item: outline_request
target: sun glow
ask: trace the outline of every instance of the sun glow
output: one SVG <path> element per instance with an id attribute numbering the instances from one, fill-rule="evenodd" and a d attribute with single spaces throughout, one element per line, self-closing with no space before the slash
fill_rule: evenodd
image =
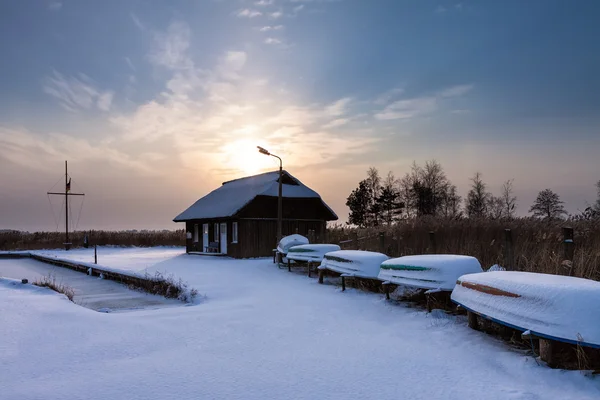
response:
<path id="1" fill-rule="evenodd" d="M 257 139 L 250 139 L 247 138 L 234 141 L 222 147 L 222 151 L 226 159 L 227 167 L 233 174 L 237 174 L 241 173 L 246 175 L 250 175 L 258 173 L 262 171 L 278 169 L 278 160 L 259 153 L 256 147 L 258 145 L 268 145 L 268 143 L 262 143 Z"/>

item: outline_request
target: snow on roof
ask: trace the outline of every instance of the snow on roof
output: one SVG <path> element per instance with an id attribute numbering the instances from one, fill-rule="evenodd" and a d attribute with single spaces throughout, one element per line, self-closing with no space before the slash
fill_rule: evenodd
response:
<path id="1" fill-rule="evenodd" d="M 229 217 L 234 215 L 256 197 L 260 195 L 274 197 L 278 197 L 278 185 L 279 171 L 274 171 L 224 182 L 221 186 L 198 200 L 191 206 L 176 217 L 173 221 L 178 222 L 194 219 L 205 219 Z M 316 198 L 321 199 L 318 193 L 309 188 L 286 171 L 283 171 L 282 197 L 287 198 Z M 334 216 L 336 214 L 323 202 L 324 206 L 328 208 Z"/>

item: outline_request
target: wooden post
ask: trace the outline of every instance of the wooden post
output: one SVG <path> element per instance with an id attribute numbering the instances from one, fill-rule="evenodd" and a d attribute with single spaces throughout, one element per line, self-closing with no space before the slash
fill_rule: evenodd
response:
<path id="1" fill-rule="evenodd" d="M 323 284 L 324 282 L 324 270 L 320 269 L 319 268 L 318 275 L 318 282 L 319 284 Z"/>
<path id="2" fill-rule="evenodd" d="M 352 243 L 355 250 L 357 250 L 359 249 L 358 238 L 358 232 L 354 231 L 356 232 L 352 232 Z"/>
<path id="3" fill-rule="evenodd" d="M 477 314 L 476 314 L 471 311 L 467 311 L 468 322 L 468 326 L 472 329 L 480 331 L 478 330 L 480 330 L 478 322 L 478 318 Z"/>
<path id="4" fill-rule="evenodd" d="M 514 255 L 513 240 L 512 233 L 511 229 L 505 229 L 504 236 L 505 247 L 504 248 L 504 265 L 503 267 L 507 270 L 515 270 L 514 259 Z"/>
<path id="5" fill-rule="evenodd" d="M 310 260 L 309 262 L 307 262 L 308 272 L 308 276 L 310 279 L 311 275 L 311 265 Z"/>
<path id="6" fill-rule="evenodd" d="M 288 257 L 287 262 L 288 271 L 291 272 L 291 265 L 290 260 Z"/>
<path id="7" fill-rule="evenodd" d="M 97 264 L 97 247 L 98 246 L 94 245 L 94 264 Z"/>
<path id="8" fill-rule="evenodd" d="M 539 341 L 539 346 L 540 356 L 541 360 L 545 361 L 550 367 L 554 367 L 553 352 L 553 342 L 549 340 L 540 338 Z"/>
<path id="9" fill-rule="evenodd" d="M 382 284 L 386 298 L 386 300 L 390 300 L 390 294 L 389 287 L 390 285 L 386 283 L 384 283 Z"/>
<path id="10" fill-rule="evenodd" d="M 379 252 L 381 253 L 385 253 L 385 232 L 381 231 L 383 232 L 379 232 Z"/>
<path id="11" fill-rule="evenodd" d="M 342 291 L 345 291 L 346 287 L 345 282 L 345 277 L 343 276 L 341 277 L 342 281 Z"/>
<path id="12" fill-rule="evenodd" d="M 573 228 L 567 227 L 562 227 L 563 237 L 563 247 L 564 251 L 563 260 L 563 266 L 567 267 L 569 276 L 574 276 L 574 267 L 573 263 L 574 257 L 574 235 Z"/>
<path id="13" fill-rule="evenodd" d="M 426 308 L 428 313 L 431 313 L 433 307 L 432 302 L 433 302 L 432 297 L 431 299 L 432 294 L 426 294 Z"/>
<path id="14" fill-rule="evenodd" d="M 435 232 L 431 231 L 429 233 L 430 249 L 430 253 L 435 254 L 437 253 L 437 245 L 436 241 Z"/>

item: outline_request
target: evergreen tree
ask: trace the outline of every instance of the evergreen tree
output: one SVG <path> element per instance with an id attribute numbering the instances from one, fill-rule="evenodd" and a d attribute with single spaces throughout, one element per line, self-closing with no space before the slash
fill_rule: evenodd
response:
<path id="1" fill-rule="evenodd" d="M 482 218 L 486 216 L 487 212 L 489 194 L 486 190 L 486 184 L 483 182 L 481 173 L 477 172 L 471 180 L 472 182 L 472 186 L 467 196 L 466 203 L 466 212 L 469 218 Z"/>
<path id="2" fill-rule="evenodd" d="M 560 200 L 559 195 L 555 193 L 550 189 L 545 189 L 539 193 L 534 203 L 531 207 L 529 211 L 534 217 L 549 220 L 561 219 L 563 215 L 568 214 L 564 208 L 564 202 Z"/>
<path id="3" fill-rule="evenodd" d="M 356 225 L 360 227 L 366 227 L 369 221 L 369 214 L 372 204 L 372 199 L 371 192 L 367 180 L 363 180 L 359 183 L 359 187 L 352 191 L 352 192 L 347 199 L 346 204 L 350 210 L 348 221 L 349 224 Z"/>
<path id="4" fill-rule="evenodd" d="M 400 200 L 398 191 L 392 186 L 387 185 L 382 187 L 379 197 L 375 200 L 381 212 L 382 220 L 389 225 L 388 226 L 399 220 L 403 209 L 404 205 Z"/>

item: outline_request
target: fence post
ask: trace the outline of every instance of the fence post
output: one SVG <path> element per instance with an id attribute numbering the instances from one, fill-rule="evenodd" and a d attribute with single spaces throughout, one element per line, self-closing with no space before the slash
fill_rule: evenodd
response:
<path id="1" fill-rule="evenodd" d="M 98 246 L 94 245 L 94 264 L 97 264 L 97 247 Z"/>
<path id="2" fill-rule="evenodd" d="M 352 232 L 352 236 L 353 246 L 355 250 L 357 250 L 359 249 L 358 236 L 358 232 L 354 231 L 356 232 Z"/>
<path id="3" fill-rule="evenodd" d="M 504 252 L 504 268 L 507 270 L 515 270 L 514 259 L 514 255 L 513 240 L 512 233 L 511 229 L 505 229 L 504 239 L 505 243 Z"/>
<path id="4" fill-rule="evenodd" d="M 573 263 L 574 257 L 574 233 L 573 228 L 569 227 L 562 227 L 563 239 L 563 246 L 564 252 L 562 266 L 568 268 L 568 275 L 573 277 L 574 273 L 574 267 Z"/>
<path id="5" fill-rule="evenodd" d="M 379 232 L 379 252 L 385 254 L 385 232 L 381 231 L 383 232 Z"/>
<path id="6" fill-rule="evenodd" d="M 430 251 L 432 254 L 436 254 L 437 252 L 437 245 L 436 241 L 435 232 L 431 231 L 429 233 Z"/>

